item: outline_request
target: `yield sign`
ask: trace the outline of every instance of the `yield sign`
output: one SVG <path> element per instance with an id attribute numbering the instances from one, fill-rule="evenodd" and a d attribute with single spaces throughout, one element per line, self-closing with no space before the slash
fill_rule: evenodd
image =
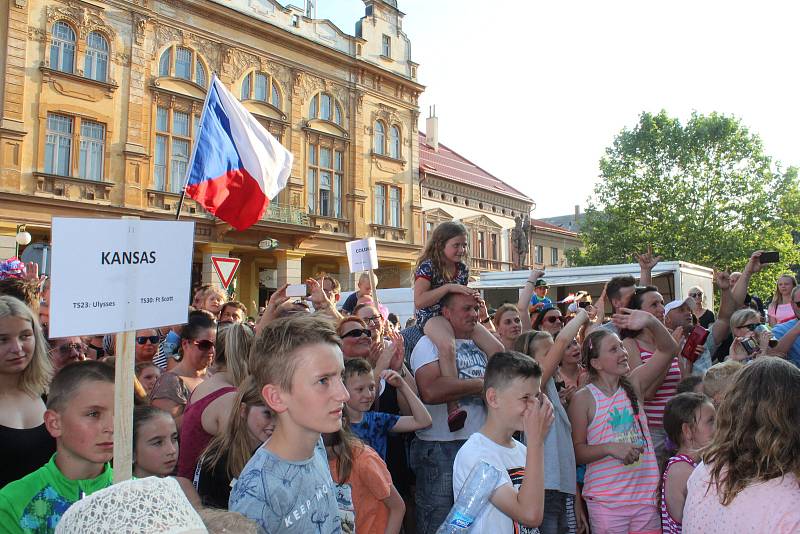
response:
<path id="1" fill-rule="evenodd" d="M 230 284 L 239 265 L 241 260 L 237 258 L 225 257 L 216 257 L 212 256 L 211 259 L 213 266 L 224 288 L 227 289 Z"/>

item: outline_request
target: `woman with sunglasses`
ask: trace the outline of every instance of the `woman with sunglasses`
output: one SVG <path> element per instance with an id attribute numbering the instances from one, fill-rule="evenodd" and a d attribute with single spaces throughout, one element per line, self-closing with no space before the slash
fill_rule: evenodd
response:
<path id="1" fill-rule="evenodd" d="M 152 363 L 153 359 L 157 352 L 159 343 L 161 341 L 156 329 L 143 329 L 136 331 L 135 346 L 135 359 L 136 363 Z"/>
<path id="2" fill-rule="evenodd" d="M 547 332 L 551 334 L 551 336 L 556 337 L 563 327 L 564 322 L 564 318 L 561 313 L 557 308 L 541 309 L 534 317 L 532 327 L 535 330 Z"/>
<path id="3" fill-rule="evenodd" d="M 248 359 L 254 335 L 249 326 L 239 323 L 220 326 L 216 336 L 214 362 L 214 374 L 195 388 L 184 411 L 183 422 L 180 431 L 180 440 L 184 445 L 180 450 L 177 467 L 178 476 L 190 479 L 193 477 L 198 458 L 213 437 L 226 427 L 228 418 L 234 403 L 238 387 L 248 375 Z"/>
<path id="4" fill-rule="evenodd" d="M 689 289 L 688 296 L 693 300 L 692 312 L 698 324 L 707 329 L 716 319 L 714 312 L 706 307 L 706 301 L 704 292 L 700 287 L 696 286 Z"/>
<path id="5" fill-rule="evenodd" d="M 744 308 L 736 311 L 731 317 L 730 326 L 733 337 L 729 352 L 728 359 L 744 362 L 749 361 L 757 357 L 771 352 L 769 345 L 771 333 L 767 327 L 761 323 L 761 318 L 755 310 Z"/>
<path id="6" fill-rule="evenodd" d="M 31 473 L 46 463 L 55 452 L 55 441 L 45 428 L 43 417 L 46 408 L 42 399 L 52 374 L 51 363 L 47 353 L 47 344 L 35 315 L 23 302 L 13 297 L 4 295 L 0 298 L 0 397 L 0 488 Z"/>
<path id="7" fill-rule="evenodd" d="M 206 377 L 206 372 L 215 354 L 216 322 L 212 314 L 203 310 L 190 312 L 188 324 L 184 325 L 181 334 L 180 361 L 172 369 L 162 374 L 151 393 L 151 401 L 152 405 L 168 412 L 175 418 L 177 428 L 180 432 L 184 411 L 189 398 L 194 390 Z"/>

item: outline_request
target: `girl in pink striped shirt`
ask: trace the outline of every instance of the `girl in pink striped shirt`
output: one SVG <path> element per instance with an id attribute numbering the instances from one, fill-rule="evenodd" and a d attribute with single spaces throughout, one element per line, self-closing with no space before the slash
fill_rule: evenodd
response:
<path id="1" fill-rule="evenodd" d="M 623 309 L 612 318 L 617 329 L 646 330 L 652 334 L 655 346 L 654 355 L 646 362 L 631 372 L 628 361 L 628 354 L 618 336 L 604 329 L 595 330 L 585 338 L 582 350 L 584 365 L 589 372 L 589 384 L 575 393 L 569 407 L 576 461 L 587 465 L 583 494 L 587 504 L 592 532 L 611 534 L 653 534 L 662 532 L 657 502 L 657 492 L 660 478 L 646 418 L 642 412 L 640 399 L 664 375 L 678 351 L 678 346 L 669 332 L 657 318 L 644 311 Z"/>
<path id="2" fill-rule="evenodd" d="M 682 534 L 682 526 L 683 510 L 687 493 L 687 482 L 698 462 L 699 450 L 711 442 L 715 426 L 715 409 L 710 399 L 703 394 L 686 392 L 675 396 L 667 403 L 664 415 L 664 428 L 671 441 L 677 445 L 678 449 L 668 461 L 662 478 L 661 495 L 661 518 L 663 534 Z"/>

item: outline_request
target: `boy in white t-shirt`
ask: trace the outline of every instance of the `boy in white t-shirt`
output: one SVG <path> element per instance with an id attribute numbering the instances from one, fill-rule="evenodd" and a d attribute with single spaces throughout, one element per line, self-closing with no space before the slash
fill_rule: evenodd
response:
<path id="1" fill-rule="evenodd" d="M 484 378 L 484 394 L 488 417 L 480 431 L 473 434 L 457 453 L 453 471 L 453 491 L 457 496 L 473 467 L 481 460 L 492 464 L 504 473 L 489 503 L 473 524 L 472 532 L 493 532 L 497 534 L 534 533 L 542 520 L 544 508 L 544 439 L 553 420 L 553 408 L 545 394 L 540 392 L 541 368 L 535 360 L 523 354 L 508 351 L 495 354 L 488 362 Z M 527 447 L 511 437 L 518 431 L 525 431 L 528 443 Z"/>

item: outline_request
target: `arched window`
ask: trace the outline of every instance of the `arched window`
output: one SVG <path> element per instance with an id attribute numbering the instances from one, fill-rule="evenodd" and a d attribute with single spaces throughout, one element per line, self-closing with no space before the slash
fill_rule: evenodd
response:
<path id="1" fill-rule="evenodd" d="M 89 78 L 99 81 L 107 81 L 108 65 L 108 55 L 109 49 L 107 40 L 99 32 L 93 31 L 88 34 L 87 39 L 87 47 L 85 56 L 84 75 Z"/>
<path id="2" fill-rule="evenodd" d="M 69 73 L 74 73 L 75 47 L 76 34 L 70 25 L 62 21 L 58 21 L 54 23 L 52 31 L 52 41 L 50 51 L 50 68 Z"/>
<path id="3" fill-rule="evenodd" d="M 375 121 L 374 134 L 374 145 L 373 149 L 376 154 L 385 154 L 385 128 L 381 120 Z"/>
<path id="4" fill-rule="evenodd" d="M 199 57 L 195 52 L 190 49 L 178 46 L 167 48 L 162 54 L 159 61 L 159 76 L 172 76 L 191 81 L 203 87 L 207 87 L 208 79 L 206 69 Z"/>
<path id="5" fill-rule="evenodd" d="M 249 74 L 243 79 L 241 91 L 241 100 L 256 100 L 268 103 L 281 110 L 281 98 L 277 82 L 267 74 L 259 72 Z"/>
<path id="6" fill-rule="evenodd" d="M 328 93 L 319 93 L 311 99 L 309 114 L 311 119 L 316 118 L 333 122 L 339 126 L 343 125 L 341 105 Z"/>
<path id="7" fill-rule="evenodd" d="M 400 159 L 400 131 L 397 126 L 393 125 L 390 129 L 389 140 L 389 156 L 395 159 Z"/>

